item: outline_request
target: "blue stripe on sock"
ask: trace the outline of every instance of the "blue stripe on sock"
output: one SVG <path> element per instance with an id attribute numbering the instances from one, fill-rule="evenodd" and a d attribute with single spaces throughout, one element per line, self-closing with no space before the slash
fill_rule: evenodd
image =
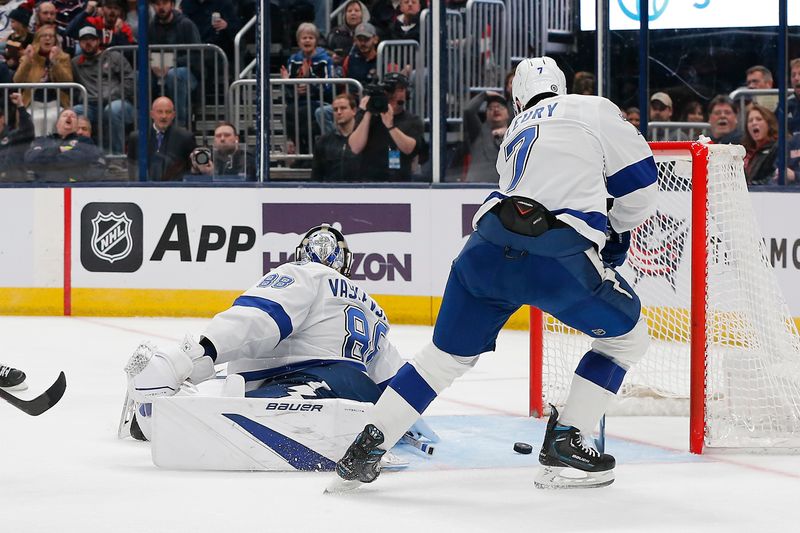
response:
<path id="1" fill-rule="evenodd" d="M 626 374 L 626 370 L 608 358 L 594 351 L 589 351 L 583 356 L 574 373 L 611 392 L 616 393 L 619 389 Z"/>
<path id="2" fill-rule="evenodd" d="M 425 380 L 417 371 L 415 367 L 409 363 L 405 363 L 400 369 L 388 385 L 394 390 L 421 415 L 431 402 L 436 398 L 437 394 Z"/>
<path id="3" fill-rule="evenodd" d="M 251 296 L 240 296 L 233 302 L 233 306 L 253 307 L 261 310 L 268 314 L 276 323 L 279 329 L 281 341 L 291 334 L 293 330 L 291 319 L 279 303 L 263 298 Z"/>

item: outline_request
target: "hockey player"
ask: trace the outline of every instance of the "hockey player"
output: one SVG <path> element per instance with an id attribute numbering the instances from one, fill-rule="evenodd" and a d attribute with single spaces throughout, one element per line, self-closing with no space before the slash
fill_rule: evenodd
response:
<path id="1" fill-rule="evenodd" d="M 24 390 L 28 388 L 26 381 L 26 376 L 24 372 L 20 370 L 4 365 L 0 365 L 0 388 L 12 391 Z"/>
<path id="2" fill-rule="evenodd" d="M 387 382 L 405 362 L 387 337 L 389 323 L 385 313 L 369 295 L 349 279 L 352 257 L 343 235 L 327 223 L 309 230 L 296 250 L 296 262 L 283 264 L 270 272 L 234 301 L 232 307 L 214 316 L 197 343 L 188 337 L 180 347 L 162 349 L 147 342 L 139 346 L 127 364 L 129 396 L 135 401 L 137 417 L 131 427 L 131 434 L 137 438 L 149 437 L 149 404 L 157 397 L 174 395 L 188 378 L 194 385 L 215 375 L 214 364 L 228 363 L 228 375 L 239 371 L 246 381 L 246 397 L 271 398 L 293 397 L 307 399 L 340 398 L 374 404 Z"/>
<path id="3" fill-rule="evenodd" d="M 576 368 L 567 402 L 560 414 L 553 408 L 539 458 L 542 467 L 535 483 L 538 487 L 602 486 L 613 482 L 614 457 L 597 451 L 589 438 L 621 384 L 627 370 L 644 355 L 649 341 L 639 299 L 629 285 L 614 269 L 624 262 L 630 242 L 630 232 L 654 211 L 657 173 L 652 153 L 639 132 L 621 117 L 617 106 L 603 97 L 566 94 L 565 76 L 551 57 L 527 59 L 518 65 L 511 89 L 516 115 L 506 133 L 498 154 L 499 189 L 490 194 L 473 219 L 474 231 L 452 266 L 430 344 L 399 370 L 379 400 L 368 424 L 337 464 L 336 473 L 348 483 L 330 489 L 348 489 L 374 480 L 380 473 L 379 458 L 443 390 L 475 364 L 480 353 L 494 350 L 497 334 L 512 313 L 525 304 L 536 306 L 595 339 Z M 580 479 L 559 475 L 565 467 L 586 472 Z M 614 198 L 613 206 L 607 210 L 607 198 Z"/>

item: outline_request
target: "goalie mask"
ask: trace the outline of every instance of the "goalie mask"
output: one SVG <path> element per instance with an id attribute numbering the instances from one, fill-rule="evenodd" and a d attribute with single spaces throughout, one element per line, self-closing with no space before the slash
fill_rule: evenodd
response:
<path id="1" fill-rule="evenodd" d="M 342 233 L 328 224 L 323 224 L 309 230 L 296 249 L 295 257 L 297 261 L 307 260 L 325 265 L 339 272 L 344 276 L 349 278 L 352 261 L 352 255 Z"/>
<path id="2" fill-rule="evenodd" d="M 566 79 L 564 74 L 553 59 L 546 56 L 523 60 L 517 67 L 512 84 L 513 105 L 516 114 L 521 113 L 533 98 L 544 93 L 553 93 L 559 95 L 566 95 Z"/>

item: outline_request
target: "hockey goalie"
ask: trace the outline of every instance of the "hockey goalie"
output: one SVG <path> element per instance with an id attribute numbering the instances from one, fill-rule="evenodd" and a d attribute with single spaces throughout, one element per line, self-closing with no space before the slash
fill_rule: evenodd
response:
<path id="1" fill-rule="evenodd" d="M 212 318 L 198 342 L 188 336 L 179 347 L 161 347 L 145 341 L 136 349 L 125 367 L 128 379 L 128 394 L 120 423 L 119 436 L 150 440 L 154 464 L 165 468 L 219 470 L 333 470 L 335 462 L 362 429 L 369 410 L 404 361 L 387 337 L 390 325 L 382 308 L 365 292 L 349 279 L 352 255 L 341 232 L 325 223 L 308 231 L 296 250 L 296 261 L 275 268 L 234 301 L 233 306 Z M 436 435 L 420 419 L 410 430 L 408 438 L 436 440 Z M 227 363 L 227 377 L 218 379 L 215 366 Z"/>

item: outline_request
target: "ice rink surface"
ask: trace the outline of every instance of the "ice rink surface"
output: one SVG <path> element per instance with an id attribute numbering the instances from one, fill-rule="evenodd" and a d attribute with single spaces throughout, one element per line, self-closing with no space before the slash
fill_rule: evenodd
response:
<path id="1" fill-rule="evenodd" d="M 28 373 L 29 397 L 43 391 L 64 369 L 69 384 L 62 402 L 40 417 L 30 417 L 1 401 L 0 531 L 4 533 L 64 532 L 143 533 L 202 533 L 295 531 L 409 533 L 551 531 L 714 532 L 797 531 L 797 500 L 800 493 L 800 455 L 692 455 L 688 453 L 688 418 L 614 417 L 607 421 L 607 451 L 617 456 L 616 482 L 607 489 L 542 491 L 532 486 L 544 422 L 527 418 L 527 338 L 525 332 L 503 332 L 496 353 L 483 356 L 479 364 L 432 404 L 425 417 L 443 439 L 430 460 L 411 451 L 401 453 L 412 462 L 405 471 L 384 473 L 376 482 L 348 495 L 322 495 L 333 473 L 255 473 L 166 471 L 153 466 L 147 443 L 116 439 L 117 424 L 125 392 L 124 364 L 138 343 L 146 338 L 158 343 L 178 343 L 187 331 L 199 336 L 206 319 L 0 317 L 1 360 Z M 394 326 L 389 336 L 407 357 L 430 339 L 430 327 Z M 512 451 L 514 441 L 530 441 L 535 453 L 523 457 Z"/>

